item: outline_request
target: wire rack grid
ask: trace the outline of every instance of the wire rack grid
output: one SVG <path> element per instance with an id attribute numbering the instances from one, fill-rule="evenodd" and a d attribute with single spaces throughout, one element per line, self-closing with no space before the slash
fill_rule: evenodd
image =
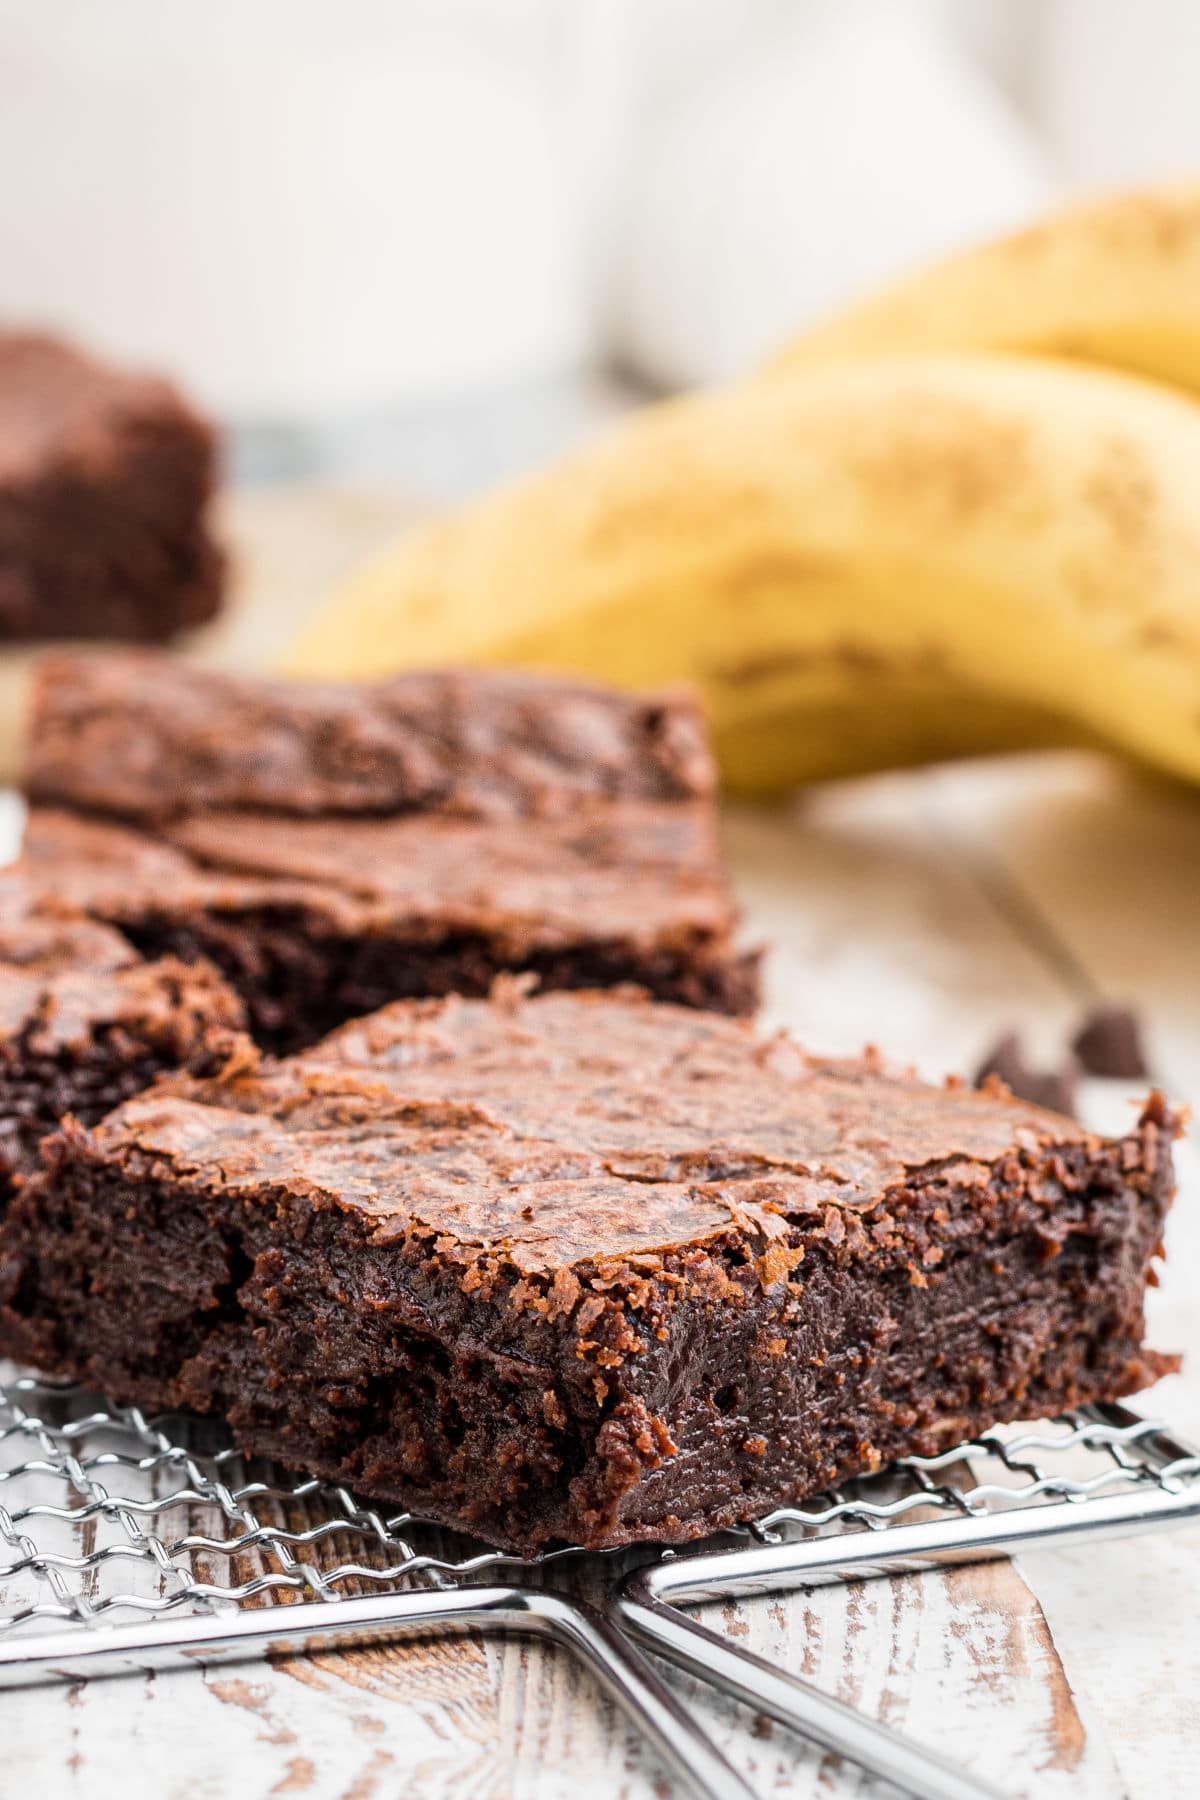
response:
<path id="1" fill-rule="evenodd" d="M 599 1556 L 565 1550 L 529 1563 L 413 1517 L 362 1504 L 344 1488 L 284 1478 L 272 1466 L 246 1460 L 209 1425 L 106 1406 L 74 1386 L 0 1369 L 0 1686 L 290 1651 L 432 1632 L 499 1629 L 547 1635 L 584 1659 L 678 1777 L 698 1793 L 745 1796 L 747 1790 L 640 1652 L 647 1649 L 913 1792 L 964 1800 L 987 1791 L 935 1757 L 749 1654 L 680 1609 L 736 1595 L 929 1567 L 933 1562 L 999 1555 L 1040 1542 L 1149 1529 L 1200 1516 L 1200 1458 L 1158 1424 L 1116 1407 L 1094 1408 L 1034 1429 L 998 1429 L 936 1457 L 916 1458 L 694 1549 Z M 612 1596 L 607 1607 L 591 1604 L 582 1592 Z"/>

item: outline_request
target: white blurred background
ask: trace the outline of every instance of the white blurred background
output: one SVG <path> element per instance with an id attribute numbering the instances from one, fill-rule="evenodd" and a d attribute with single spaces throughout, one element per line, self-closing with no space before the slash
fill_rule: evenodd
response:
<path id="1" fill-rule="evenodd" d="M 0 315 L 62 327 L 102 349 L 171 369 L 234 426 L 242 473 L 375 472 L 448 494 L 547 453 L 629 384 L 650 391 L 716 379 L 750 365 L 781 337 L 882 276 L 1033 217 L 1064 194 L 1200 170 L 1200 6 L 1189 0 L 614 0 L 106 0 L 0 1 Z"/>

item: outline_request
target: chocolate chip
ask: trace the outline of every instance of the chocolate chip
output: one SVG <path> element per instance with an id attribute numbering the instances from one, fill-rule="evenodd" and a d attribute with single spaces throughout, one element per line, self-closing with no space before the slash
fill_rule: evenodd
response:
<path id="1" fill-rule="evenodd" d="M 1117 1006 L 1100 1006 L 1087 1015 L 1072 1041 L 1072 1048 L 1086 1072 L 1095 1076 L 1134 1080 L 1147 1078 L 1149 1072 L 1143 1050 L 1139 1020 L 1132 1010 Z"/>
<path id="2" fill-rule="evenodd" d="M 982 1086 L 989 1077 L 998 1077 L 1017 1098 L 1067 1116 L 1074 1116 L 1077 1092 L 1076 1075 L 1070 1066 L 1057 1070 L 1035 1071 L 1026 1060 L 1022 1044 L 1016 1033 L 1010 1032 L 1001 1037 L 992 1047 L 981 1062 L 973 1078 L 975 1087 Z"/>
<path id="3" fill-rule="evenodd" d="M 995 1076 L 1012 1088 L 1014 1080 L 1027 1072 L 1019 1038 L 1015 1032 L 1008 1032 L 996 1041 L 983 1058 L 972 1077 L 973 1086 L 981 1087 L 988 1077 Z"/>

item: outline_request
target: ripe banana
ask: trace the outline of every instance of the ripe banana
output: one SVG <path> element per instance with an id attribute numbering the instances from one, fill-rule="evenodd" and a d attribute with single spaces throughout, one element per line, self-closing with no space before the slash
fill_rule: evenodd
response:
<path id="1" fill-rule="evenodd" d="M 682 678 L 698 684 L 708 704 L 723 768 L 733 786 L 770 793 L 803 779 L 1000 746 L 1063 741 L 1108 743 L 1178 774 L 1200 781 L 1200 405 L 1130 377 L 1017 356 L 949 354 L 848 361 L 645 409 L 563 463 L 417 530 L 338 595 L 293 649 L 288 667 L 297 675 L 365 677 L 411 666 L 473 662 L 580 671 L 634 687 Z"/>
<path id="2" fill-rule="evenodd" d="M 785 346 L 767 367 L 772 374 L 836 356 L 962 348 L 1019 350 L 1117 367 L 1200 393 L 1200 182 L 1103 199 L 1063 211 L 1021 234 L 993 242 L 908 277 L 867 298 Z"/>

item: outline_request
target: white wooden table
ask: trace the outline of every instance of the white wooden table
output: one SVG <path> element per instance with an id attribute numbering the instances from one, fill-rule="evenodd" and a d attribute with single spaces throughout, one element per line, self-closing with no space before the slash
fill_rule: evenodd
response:
<path id="1" fill-rule="evenodd" d="M 815 791 L 777 812 L 731 811 L 726 837 L 751 936 L 769 940 L 768 1015 L 819 1049 L 853 1052 L 868 1039 L 933 1076 L 969 1066 L 1000 1029 L 1020 1024 L 1036 1052 L 1051 1058 L 1084 1004 L 1099 996 L 1132 1000 L 1143 1010 L 1156 1071 L 1173 1098 L 1200 1097 L 1200 799 L 1068 754 L 898 775 Z M 1115 1797 L 1194 1793 L 1200 1768 L 1200 1529 L 970 1568 L 732 1604 L 723 1609 L 724 1627 L 746 1644 L 985 1774 L 1014 1795 Z M 149 1794 L 172 1800 L 283 1794 L 323 1800 L 405 1796 L 582 1800 L 663 1795 L 659 1772 L 575 1666 L 549 1649 L 494 1641 L 417 1644 L 204 1674 L 198 1671 L 4 1695 L 0 1794 L 85 1795 L 94 1800 Z M 1163 1383 L 1146 1404 L 1200 1441 L 1200 1185 L 1190 1143 L 1180 1147 L 1185 1186 L 1171 1226 L 1169 1270 L 1153 1300 L 1157 1344 L 1191 1352 L 1194 1370 Z M 868 1785 L 705 1691 L 678 1684 L 761 1794 L 842 1796 Z M 1097 1082 L 1086 1091 L 1090 1119 L 1120 1125 L 1130 1096 Z M 270 559 L 273 523 L 250 551 Z"/>

